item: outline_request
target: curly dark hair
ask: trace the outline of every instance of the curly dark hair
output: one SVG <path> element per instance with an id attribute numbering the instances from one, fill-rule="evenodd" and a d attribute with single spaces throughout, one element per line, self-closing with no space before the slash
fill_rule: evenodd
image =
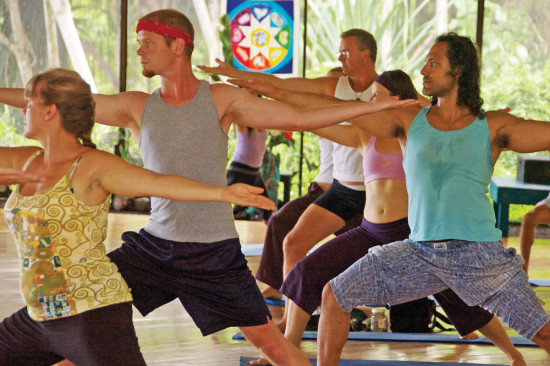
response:
<path id="1" fill-rule="evenodd" d="M 480 96 L 480 68 L 479 64 L 478 51 L 476 46 L 469 37 L 461 36 L 452 32 L 440 35 L 436 39 L 435 44 L 443 42 L 448 44 L 447 55 L 451 69 L 450 75 L 453 76 L 459 75 L 458 82 L 458 97 L 457 104 L 468 108 L 472 114 L 477 116 L 483 113 L 482 106 L 483 100 Z M 432 97 L 432 105 L 437 104 L 437 97 Z"/>

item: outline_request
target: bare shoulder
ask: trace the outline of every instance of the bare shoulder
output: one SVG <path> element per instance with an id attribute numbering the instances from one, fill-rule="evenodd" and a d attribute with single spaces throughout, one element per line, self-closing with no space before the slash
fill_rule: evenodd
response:
<path id="1" fill-rule="evenodd" d="M 136 91 L 130 91 L 126 92 L 123 92 L 116 95 L 119 96 L 120 100 L 123 100 L 127 105 L 131 107 L 132 106 L 136 107 L 140 106 L 143 107 L 147 98 L 151 95 L 149 94 L 144 92 Z"/>
<path id="2" fill-rule="evenodd" d="M 487 111 L 486 114 L 487 123 L 492 133 L 495 133 L 503 128 L 508 126 L 512 126 L 519 122 L 523 121 L 523 119 L 519 118 L 508 112 L 503 110 L 496 110 L 494 111 Z"/>
<path id="3" fill-rule="evenodd" d="M 519 118 L 515 116 L 504 110 L 495 110 L 493 111 L 489 111 L 485 112 L 488 122 L 508 121 L 514 120 Z"/>
<path id="4" fill-rule="evenodd" d="M 91 148 L 81 155 L 81 159 L 78 165 L 82 168 L 79 172 L 86 172 L 85 175 L 91 177 L 96 176 L 99 171 L 107 172 L 112 169 L 114 164 L 124 162 L 124 160 L 118 156 L 114 154 L 104 151 L 97 149 Z"/>
<path id="5" fill-rule="evenodd" d="M 337 85 L 340 79 L 339 77 L 329 76 L 328 76 L 317 79 L 321 83 L 324 88 L 323 89 L 323 94 L 328 95 L 334 96 L 334 94 L 336 90 Z"/>
<path id="6" fill-rule="evenodd" d="M 230 104 L 237 100 L 250 96 L 251 94 L 247 91 L 238 87 L 222 83 L 216 83 L 210 85 L 210 89 L 213 100 L 217 108 L 225 110 Z"/>

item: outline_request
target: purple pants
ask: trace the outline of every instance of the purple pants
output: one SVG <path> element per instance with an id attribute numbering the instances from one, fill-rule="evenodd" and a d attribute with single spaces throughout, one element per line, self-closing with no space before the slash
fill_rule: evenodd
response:
<path id="1" fill-rule="evenodd" d="M 264 244 L 264 248 L 256 275 L 256 279 L 277 289 L 283 284 L 283 263 L 284 259 L 283 248 L 283 242 L 285 237 L 294 227 L 299 218 L 307 208 L 311 204 L 325 191 L 314 181 L 310 186 L 306 194 L 291 201 L 286 204 L 269 218 Z M 360 225 L 361 221 L 361 216 L 356 216 L 348 221 L 344 227 L 335 233 L 336 236 Z"/>
<path id="2" fill-rule="evenodd" d="M 321 304 L 323 287 L 333 278 L 343 272 L 356 261 L 366 255 L 370 248 L 407 238 L 410 232 L 407 217 L 400 220 L 388 223 L 378 224 L 371 223 L 363 219 L 362 225 L 339 236 L 326 243 L 298 263 L 290 273 L 280 289 L 282 293 L 293 301 L 301 308 L 310 314 Z M 465 303 L 452 291 L 448 289 L 439 293 L 434 296 L 460 334 L 465 335 L 474 331 L 487 324 L 492 318 L 492 314 L 478 306 L 469 306 Z"/>

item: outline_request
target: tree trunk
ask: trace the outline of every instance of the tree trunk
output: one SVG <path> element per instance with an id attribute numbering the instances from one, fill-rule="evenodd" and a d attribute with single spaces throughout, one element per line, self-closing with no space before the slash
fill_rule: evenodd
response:
<path id="1" fill-rule="evenodd" d="M 71 7 L 68 0 L 50 0 L 50 4 L 53 10 L 60 33 L 61 33 L 71 60 L 73 67 L 90 86 L 93 93 L 97 92 L 94 80 L 85 56 L 84 52 L 71 12 Z"/>
<path id="2" fill-rule="evenodd" d="M 59 44 L 58 40 L 56 24 L 53 20 L 53 11 L 49 5 L 48 0 L 43 0 L 44 15 L 45 21 L 45 27 L 47 43 L 47 48 L 48 56 L 47 54 L 48 66 L 51 68 L 58 67 L 60 66 L 59 49 Z"/>
<path id="3" fill-rule="evenodd" d="M 11 40 L 0 32 L 0 43 L 6 46 L 14 56 L 16 60 L 22 84 L 24 86 L 33 74 L 32 66 L 33 66 L 35 59 L 31 44 L 26 34 L 22 20 L 18 0 L 5 0 L 5 2 L 8 7 L 11 25 Z"/>
<path id="4" fill-rule="evenodd" d="M 448 32 L 448 0 L 436 0 L 436 29 L 437 35 Z"/>

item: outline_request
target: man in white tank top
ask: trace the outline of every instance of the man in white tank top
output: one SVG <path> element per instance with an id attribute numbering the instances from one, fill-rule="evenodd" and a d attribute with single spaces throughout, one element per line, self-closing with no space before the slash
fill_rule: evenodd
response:
<path id="1" fill-rule="evenodd" d="M 317 243 L 344 226 L 350 215 L 354 216 L 355 209 L 362 215 L 364 203 L 364 187 L 362 169 L 362 157 L 356 149 L 334 144 L 334 181 L 330 188 L 313 204 L 309 206 L 301 216 L 294 228 L 285 238 L 283 246 L 284 250 L 284 263 L 283 274 L 284 278 L 306 254 Z M 323 77 L 314 79 L 300 78 L 281 79 L 273 75 L 237 70 L 219 59 L 217 67 L 198 66 L 204 71 L 223 75 L 239 79 L 248 79 L 252 78 L 271 82 L 276 88 L 334 96 L 344 99 L 368 101 L 372 95 L 371 86 L 377 76 L 375 66 L 377 47 L 374 37 L 369 33 L 360 29 L 351 29 L 342 33 L 338 59 L 342 65 L 344 76 L 340 78 L 334 77 Z M 345 202 L 357 202 L 357 208 Z"/>

